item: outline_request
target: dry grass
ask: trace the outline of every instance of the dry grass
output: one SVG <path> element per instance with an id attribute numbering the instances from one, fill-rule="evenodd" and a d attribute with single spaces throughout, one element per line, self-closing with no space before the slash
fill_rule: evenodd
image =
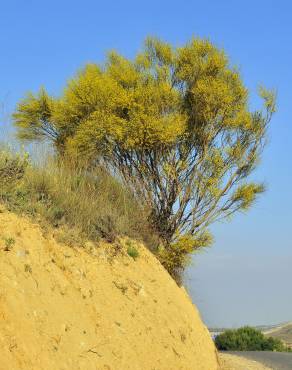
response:
<path id="1" fill-rule="evenodd" d="M 220 370 L 273 370 L 255 361 L 243 358 L 238 356 L 227 354 L 220 353 L 219 355 L 220 365 Z"/>
<path id="2" fill-rule="evenodd" d="M 74 241 L 79 238 L 84 238 L 96 241 L 102 238 L 113 242 L 117 236 L 128 236 L 132 238 L 143 240 L 148 247 L 154 244 L 153 234 L 147 221 L 148 211 L 140 206 L 126 188 L 102 168 L 97 168 L 87 171 L 53 159 L 45 161 L 41 161 L 37 164 L 31 164 L 26 155 L 13 154 L 4 149 L 0 153 L 0 199 L 11 211 L 29 214 L 35 217 L 38 216 L 54 227 L 66 229 L 67 242 Z"/>

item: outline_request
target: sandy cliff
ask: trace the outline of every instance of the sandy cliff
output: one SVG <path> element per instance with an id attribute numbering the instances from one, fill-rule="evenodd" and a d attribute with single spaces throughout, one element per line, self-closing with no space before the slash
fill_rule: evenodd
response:
<path id="1" fill-rule="evenodd" d="M 118 251 L 113 245 L 103 245 L 98 248 L 92 248 L 88 243 L 84 249 L 75 249 L 57 243 L 51 235 L 44 236 L 39 226 L 26 219 L 7 212 L 1 208 L 0 222 L 0 370 L 94 370 L 98 369 L 111 370 L 149 370 L 213 370 L 217 369 L 217 356 L 214 346 L 207 330 L 201 320 L 198 312 L 183 289 L 178 288 L 156 259 L 141 245 L 137 246 L 140 256 L 135 260 L 126 254 L 125 249 Z"/>

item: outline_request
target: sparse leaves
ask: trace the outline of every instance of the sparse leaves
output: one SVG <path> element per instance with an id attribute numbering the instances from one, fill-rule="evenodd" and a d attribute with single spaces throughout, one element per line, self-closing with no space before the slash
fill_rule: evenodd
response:
<path id="1" fill-rule="evenodd" d="M 237 207 L 243 210 L 247 210 L 253 203 L 257 196 L 265 191 L 265 188 L 263 184 L 257 184 L 252 183 L 248 184 L 244 184 L 238 187 L 235 192 L 232 196 L 232 201 L 237 204 Z"/>

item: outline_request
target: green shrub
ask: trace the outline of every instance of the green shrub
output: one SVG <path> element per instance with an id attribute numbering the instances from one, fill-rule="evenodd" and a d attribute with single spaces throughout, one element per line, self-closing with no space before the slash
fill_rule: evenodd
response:
<path id="1" fill-rule="evenodd" d="M 15 243 L 15 239 L 11 237 L 8 237 L 4 239 L 5 246 L 5 250 L 8 251 L 10 251 L 13 247 Z"/>
<path id="2" fill-rule="evenodd" d="M 127 254 L 135 260 L 135 259 L 139 257 L 139 253 L 137 249 L 134 246 L 130 245 L 129 245 L 127 249 Z"/>
<path id="3" fill-rule="evenodd" d="M 251 327 L 246 326 L 235 330 L 227 330 L 215 338 L 215 343 L 218 350 L 241 351 L 285 351 L 286 347 L 279 339 L 270 337 L 265 337 L 260 331 L 255 329 Z"/>

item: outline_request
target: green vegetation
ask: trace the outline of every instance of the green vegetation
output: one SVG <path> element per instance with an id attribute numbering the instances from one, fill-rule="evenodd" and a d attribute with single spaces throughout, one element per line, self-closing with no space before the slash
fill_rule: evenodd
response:
<path id="1" fill-rule="evenodd" d="M 109 53 L 106 63 L 102 66 L 91 64 L 78 72 L 77 76 L 70 81 L 59 98 L 52 97 L 42 88 L 38 94 L 30 94 L 20 102 L 13 117 L 19 138 L 24 141 L 50 141 L 59 158 L 74 160 L 86 168 L 103 168 L 106 173 L 114 173 L 142 209 L 149 209 L 148 220 L 159 237 L 159 243 L 153 245 L 161 262 L 178 282 L 191 254 L 195 251 L 212 243 L 208 228 L 213 221 L 229 218 L 237 211 L 247 210 L 264 190 L 264 185 L 246 181 L 256 167 L 265 142 L 267 128 L 275 108 L 274 94 L 261 87 L 260 92 L 265 108 L 251 112 L 248 103 L 248 92 L 237 69 L 231 66 L 225 53 L 207 40 L 194 39 L 179 49 L 157 39 L 148 38 L 144 50 L 132 61 L 114 52 Z M 88 233 L 108 234 L 119 232 L 129 234 L 128 215 L 129 209 L 117 213 L 111 205 L 105 206 L 111 196 L 100 199 L 100 192 L 92 191 L 86 212 L 80 202 L 69 190 L 71 203 L 65 202 L 54 192 L 47 193 L 51 181 L 38 173 L 36 183 L 31 183 L 32 187 L 44 186 L 44 201 L 49 203 L 50 217 L 58 223 L 65 218 L 74 224 L 67 207 L 71 207 L 74 217 L 82 211 L 82 229 L 89 229 Z M 110 208 L 109 215 L 100 216 L 101 207 Z M 115 189 L 121 189 L 114 179 L 110 177 Z M 74 174 L 73 187 L 80 176 Z M 82 190 L 87 187 L 82 179 Z M 42 194 L 41 189 L 37 189 L 37 194 Z M 87 216 L 91 221 L 87 225 Z M 92 220 L 92 213 L 97 216 Z"/>
<path id="2" fill-rule="evenodd" d="M 288 348 L 284 345 L 282 341 L 276 338 L 269 337 L 265 337 L 260 331 L 255 329 L 251 327 L 246 326 L 235 330 L 227 330 L 223 333 L 217 336 L 215 340 L 215 343 L 218 350 L 243 351 L 280 351 L 278 352 L 288 351 Z"/>
<path id="3" fill-rule="evenodd" d="M 7 237 L 9 238 L 4 238 L 5 248 L 6 251 L 10 251 L 13 247 L 15 243 L 15 239 L 11 237 Z"/>
<path id="4" fill-rule="evenodd" d="M 137 249 L 136 250 L 135 246 L 131 245 L 128 245 L 127 250 L 127 254 L 135 260 L 135 259 L 139 257 L 139 253 Z"/>
<path id="5" fill-rule="evenodd" d="M 23 178 L 25 170 L 28 164 L 28 156 L 26 155 L 20 156 L 22 155 L 14 155 L 8 150 L 3 148 L 0 152 L 0 184 L 1 182 L 0 192 L 6 191 L 11 185 L 13 186 L 17 181 Z"/>
<path id="6" fill-rule="evenodd" d="M 84 238 L 96 241 L 102 238 L 112 242 L 117 236 L 128 236 L 132 238 L 143 240 L 146 245 L 155 244 L 155 237 L 148 223 L 146 210 L 139 205 L 128 191 L 119 182 L 100 167 L 85 171 L 81 169 L 77 169 L 68 164 L 52 160 L 42 165 L 32 165 L 27 155 L 16 155 L 3 149 L 0 153 L 0 201 L 15 212 L 29 214 L 33 216 L 39 216 L 43 220 L 57 228 L 64 229 L 65 241 L 69 244 L 71 239 L 75 242 Z"/>

